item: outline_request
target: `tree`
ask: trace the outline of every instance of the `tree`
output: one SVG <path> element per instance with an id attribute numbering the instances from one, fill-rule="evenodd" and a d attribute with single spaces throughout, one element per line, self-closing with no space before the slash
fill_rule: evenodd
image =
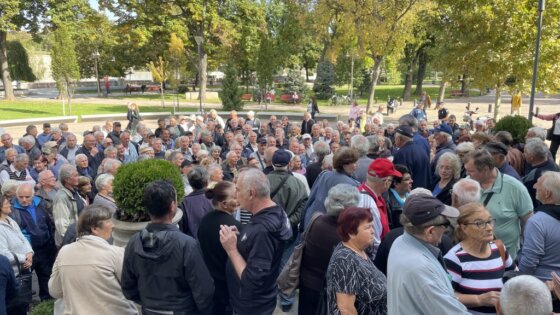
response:
<path id="1" fill-rule="evenodd" d="M 165 107 L 164 96 L 164 83 L 168 78 L 168 71 L 166 63 L 160 55 L 157 62 L 150 61 L 147 65 L 151 72 L 154 81 L 160 83 L 160 89 L 161 103 L 162 107 Z"/>
<path id="2" fill-rule="evenodd" d="M 169 47 L 167 51 L 167 58 L 170 62 L 168 64 L 173 70 L 174 75 L 169 76 L 169 81 L 174 88 L 175 88 L 177 93 L 179 88 L 180 80 L 180 73 L 179 69 L 186 64 L 185 47 L 183 40 L 174 33 L 172 33 L 170 37 L 169 43 Z"/>
<path id="3" fill-rule="evenodd" d="M 227 111 L 236 110 L 238 111 L 243 109 L 243 104 L 241 99 L 242 91 L 239 87 L 239 82 L 237 76 L 237 72 L 232 62 L 228 62 L 225 69 L 225 74 L 224 78 L 222 82 L 222 89 L 219 93 L 219 96 L 222 102 L 223 106 L 223 110 Z"/>
<path id="4" fill-rule="evenodd" d="M 75 83 L 79 80 L 80 76 L 79 68 L 75 51 L 75 45 L 65 25 L 60 25 L 57 30 L 54 31 L 54 41 L 51 50 L 51 59 L 52 75 L 56 82 L 62 101 L 62 109 L 63 115 L 66 115 L 64 100 L 65 96 L 68 102 L 69 113 L 71 113 L 71 102 L 75 89 Z"/>
<path id="5" fill-rule="evenodd" d="M 8 59 L 10 74 L 12 80 L 32 82 L 36 80 L 36 76 L 34 75 L 32 70 L 29 64 L 29 58 L 26 50 L 23 46 L 19 41 L 7 41 L 8 50 L 7 59 Z"/>
<path id="6" fill-rule="evenodd" d="M 290 69 L 288 72 L 284 86 L 284 92 L 290 94 L 294 92 L 298 92 L 300 99 L 304 99 L 308 94 L 308 89 L 302 76 L 300 70 L 296 70 Z"/>
<path id="7" fill-rule="evenodd" d="M 317 98 L 322 99 L 328 99 L 333 95 L 334 91 L 332 87 L 336 81 L 336 75 L 335 71 L 334 66 L 330 61 L 324 60 L 318 64 L 317 71 L 317 75 L 313 89 Z"/>

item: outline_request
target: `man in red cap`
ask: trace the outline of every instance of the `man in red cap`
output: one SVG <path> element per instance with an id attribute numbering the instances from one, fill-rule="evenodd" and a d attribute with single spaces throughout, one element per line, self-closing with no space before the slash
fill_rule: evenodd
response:
<path id="1" fill-rule="evenodd" d="M 373 200 L 378 211 L 378 214 L 374 213 L 374 221 L 376 237 L 376 243 L 382 239 L 389 231 L 389 225 L 386 204 L 382 196 L 390 187 L 394 177 L 402 177 L 402 174 L 395 169 L 392 162 L 385 158 L 377 158 L 369 165 L 367 175 L 366 181 L 361 184 L 358 188 L 362 194 L 369 196 Z M 369 198 L 365 196 L 362 199 L 362 203 L 367 203 Z"/>

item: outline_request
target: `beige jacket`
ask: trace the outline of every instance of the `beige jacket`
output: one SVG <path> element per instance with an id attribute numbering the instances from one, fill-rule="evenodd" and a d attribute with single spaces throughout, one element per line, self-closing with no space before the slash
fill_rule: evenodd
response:
<path id="1" fill-rule="evenodd" d="M 71 192 L 67 188 L 63 187 L 57 192 L 54 200 L 53 209 L 53 214 L 56 232 L 55 235 L 55 242 L 57 246 L 61 246 L 64 236 L 69 225 L 73 223 L 77 222 L 78 217 L 77 210 L 77 203 Z"/>
<path id="2" fill-rule="evenodd" d="M 63 298 L 64 304 L 64 314 L 80 315 L 101 314 L 139 314 L 133 302 L 126 299 L 123 294 L 120 283 L 124 256 L 124 248 L 114 246 L 109 244 L 104 240 L 95 236 L 80 237 L 77 242 L 64 246 L 60 251 L 54 264 L 48 285 L 50 294 L 55 298 Z"/>

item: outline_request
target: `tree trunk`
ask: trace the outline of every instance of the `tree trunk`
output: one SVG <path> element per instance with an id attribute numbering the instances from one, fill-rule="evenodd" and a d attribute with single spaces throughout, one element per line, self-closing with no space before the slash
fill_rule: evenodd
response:
<path id="1" fill-rule="evenodd" d="M 162 107 L 165 107 L 164 98 L 164 91 L 163 80 L 160 84 L 160 91 L 161 103 Z"/>
<path id="2" fill-rule="evenodd" d="M 499 112 L 501 104 L 501 95 L 502 89 L 501 91 L 502 86 L 500 85 L 496 85 L 495 90 L 495 96 L 494 113 L 493 118 L 494 116 L 494 121 L 497 122 L 499 118 Z"/>
<path id="3" fill-rule="evenodd" d="M 439 104 L 439 102 L 443 102 L 444 100 L 445 95 L 445 91 L 447 83 L 446 81 L 442 80 L 440 84 L 437 101 Z"/>
<path id="4" fill-rule="evenodd" d="M 200 63 L 200 85 L 199 98 L 203 101 L 207 100 L 206 99 L 207 77 L 208 56 L 206 52 L 203 51 L 201 54 Z"/>
<path id="5" fill-rule="evenodd" d="M 370 92 L 366 109 L 366 113 L 370 113 L 371 107 L 373 106 L 375 99 L 375 90 L 380 74 L 381 69 L 381 65 L 384 59 L 384 56 L 375 56 L 374 59 L 374 64 L 372 74 L 372 79 Z"/>
<path id="6" fill-rule="evenodd" d="M 15 98 L 12 85 L 12 81 L 10 76 L 7 57 L 7 31 L 0 31 L 0 70 L 2 73 L 2 79 L 4 87 L 4 98 L 7 100 L 14 100 Z"/>
<path id="7" fill-rule="evenodd" d="M 403 96 L 403 100 L 410 100 L 412 83 L 413 79 L 413 70 L 416 66 L 417 59 L 415 56 L 407 66 L 406 76 L 405 79 L 405 83 L 402 98 Z"/>
<path id="8" fill-rule="evenodd" d="M 307 66 L 303 67 L 305 68 L 306 82 L 309 82 L 309 70 Z"/>
<path id="9" fill-rule="evenodd" d="M 417 81 L 416 86 L 415 95 L 421 95 L 423 88 L 423 81 L 425 77 L 427 64 L 427 55 L 424 50 L 422 50 L 418 58 L 418 64 Z"/>
<path id="10" fill-rule="evenodd" d="M 463 77 L 461 84 L 461 92 L 462 96 L 468 96 L 468 88 L 467 74 L 465 73 L 464 72 Z"/>

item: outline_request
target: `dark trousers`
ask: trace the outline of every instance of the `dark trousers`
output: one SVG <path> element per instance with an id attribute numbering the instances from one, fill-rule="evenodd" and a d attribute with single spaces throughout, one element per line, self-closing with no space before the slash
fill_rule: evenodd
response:
<path id="1" fill-rule="evenodd" d="M 299 314 L 315 314 L 318 306 L 320 295 L 321 297 L 321 292 L 304 286 L 300 284 L 299 289 L 298 313 Z"/>
<path id="2" fill-rule="evenodd" d="M 234 314 L 230 304 L 229 298 L 229 294 L 226 283 L 220 283 L 215 280 L 215 289 L 213 299 L 213 308 L 212 315 L 229 315 Z"/>
<path id="3" fill-rule="evenodd" d="M 34 248 L 33 265 L 32 267 L 36 274 L 38 279 L 39 289 L 39 296 L 41 300 L 50 299 L 52 298 L 49 293 L 48 286 L 48 282 L 52 272 L 52 267 L 53 267 L 57 252 L 54 243 L 38 248 Z"/>
<path id="4" fill-rule="evenodd" d="M 560 146 L 560 136 L 555 136 L 551 139 L 550 150 L 550 151 L 554 161 L 556 161 L 556 155 L 558 150 Z"/>

